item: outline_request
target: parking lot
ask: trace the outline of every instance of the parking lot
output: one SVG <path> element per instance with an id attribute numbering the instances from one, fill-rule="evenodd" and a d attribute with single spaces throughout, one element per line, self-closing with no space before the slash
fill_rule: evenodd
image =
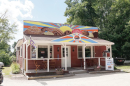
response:
<path id="1" fill-rule="evenodd" d="M 45 79 L 31 80 L 27 80 L 26 77 L 23 76 L 19 77 L 16 75 L 17 76 L 13 76 L 13 78 L 9 77 L 11 78 L 7 77 L 4 77 L 4 83 L 3 81 L 2 86 L 130 86 L 130 82 L 129 81 L 130 77 L 130 73 L 125 73 L 119 72 L 121 73 L 112 73 L 96 74 L 90 74 L 86 73 L 80 74 L 76 74 L 76 75 L 71 77 L 57 78 Z"/>

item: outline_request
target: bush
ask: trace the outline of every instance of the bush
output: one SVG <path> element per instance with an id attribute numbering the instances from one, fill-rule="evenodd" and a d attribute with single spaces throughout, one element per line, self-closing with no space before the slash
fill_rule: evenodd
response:
<path id="1" fill-rule="evenodd" d="M 12 55 L 10 58 L 10 62 L 15 62 L 16 60 L 16 56 Z"/>
<path id="2" fill-rule="evenodd" d="M 20 71 L 20 65 L 18 63 L 14 62 L 11 64 L 11 70 L 13 74 L 18 74 Z"/>
<path id="3" fill-rule="evenodd" d="M 0 62 L 3 62 L 5 66 L 11 65 L 9 64 L 11 63 L 9 57 L 11 56 L 7 55 L 9 54 L 2 51 L 0 51 Z"/>

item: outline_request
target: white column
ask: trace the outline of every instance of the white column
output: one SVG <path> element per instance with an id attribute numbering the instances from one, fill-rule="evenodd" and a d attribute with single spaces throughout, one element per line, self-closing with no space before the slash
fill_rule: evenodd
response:
<path id="1" fill-rule="evenodd" d="M 112 48 L 110 44 L 110 56 L 112 59 Z"/>
<path id="2" fill-rule="evenodd" d="M 85 54 L 85 45 L 83 45 L 82 48 L 83 53 L 84 65 L 84 69 L 86 69 L 86 65 Z"/>
<path id="3" fill-rule="evenodd" d="M 26 44 L 26 72 L 28 72 L 28 44 Z"/>
<path id="4" fill-rule="evenodd" d="M 65 71 L 67 71 L 67 62 L 66 51 L 66 43 L 64 47 L 65 49 Z"/>
<path id="5" fill-rule="evenodd" d="M 93 59 L 93 46 L 91 46 L 91 56 Z"/>
<path id="6" fill-rule="evenodd" d="M 50 53 L 50 45 L 48 45 L 48 54 L 47 65 L 47 72 L 49 72 L 49 65 Z"/>
<path id="7" fill-rule="evenodd" d="M 98 64 L 100 67 L 100 58 L 98 58 Z"/>
<path id="8" fill-rule="evenodd" d="M 22 67 L 24 71 L 25 67 L 25 44 L 23 44 L 23 67 Z M 22 72 L 23 72 L 23 71 L 22 70 Z"/>

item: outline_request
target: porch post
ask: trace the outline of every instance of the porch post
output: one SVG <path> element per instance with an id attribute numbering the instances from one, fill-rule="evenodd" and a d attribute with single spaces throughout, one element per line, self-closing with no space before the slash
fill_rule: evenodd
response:
<path id="1" fill-rule="evenodd" d="M 110 56 L 112 59 L 112 49 L 110 44 Z"/>
<path id="2" fill-rule="evenodd" d="M 26 44 L 26 72 L 28 72 L 28 44 Z"/>
<path id="3" fill-rule="evenodd" d="M 98 64 L 100 67 L 100 56 L 98 59 Z"/>
<path id="4" fill-rule="evenodd" d="M 84 69 L 86 69 L 86 65 L 85 54 L 85 45 L 83 45 L 83 53 L 84 65 Z"/>
<path id="5" fill-rule="evenodd" d="M 66 51 L 66 43 L 64 47 L 65 49 L 65 71 L 67 71 L 67 62 Z"/>
<path id="6" fill-rule="evenodd" d="M 48 54 L 47 65 L 47 72 L 49 72 L 49 65 L 50 53 L 50 45 L 48 45 Z"/>
<path id="7" fill-rule="evenodd" d="M 91 56 L 93 59 L 93 46 L 91 46 Z"/>

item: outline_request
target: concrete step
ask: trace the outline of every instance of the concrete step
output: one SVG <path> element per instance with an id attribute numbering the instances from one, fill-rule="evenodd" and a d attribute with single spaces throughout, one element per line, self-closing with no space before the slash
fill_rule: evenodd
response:
<path id="1" fill-rule="evenodd" d="M 74 71 L 69 71 L 70 74 L 78 74 L 83 73 L 87 73 L 87 70 L 72 70 Z"/>
<path id="2" fill-rule="evenodd" d="M 103 70 L 105 71 L 92 71 L 88 72 L 91 74 L 102 73 L 108 73 L 119 72 L 123 72 L 120 70 L 116 70 L 112 71 L 108 70 L 110 71 L 107 70 Z"/>

